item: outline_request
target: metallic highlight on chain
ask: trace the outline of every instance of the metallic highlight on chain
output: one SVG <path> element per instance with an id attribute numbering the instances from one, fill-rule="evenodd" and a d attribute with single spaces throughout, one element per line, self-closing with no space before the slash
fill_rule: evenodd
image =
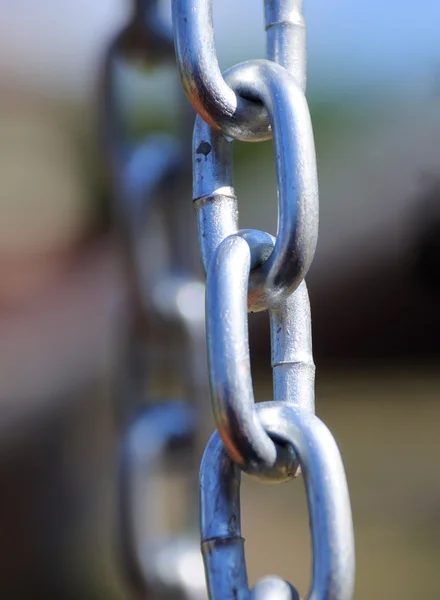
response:
<path id="1" fill-rule="evenodd" d="M 246 94 L 236 93 L 222 76 L 219 66 L 215 49 L 212 10 L 212 0 L 173 0 L 172 4 L 176 55 L 184 89 L 194 108 L 209 125 L 236 139 L 244 141 L 260 141 L 271 138 L 270 120 L 266 111 L 261 105 L 250 102 Z M 265 0 L 265 8 L 268 54 L 268 59 L 279 63 L 295 77 L 303 90 L 305 89 L 305 27 L 302 15 L 302 0 Z"/>
<path id="2" fill-rule="evenodd" d="M 353 595 L 354 551 L 350 504 L 342 463 L 332 435 L 314 415 L 314 365 L 312 356 L 310 306 L 304 278 L 314 257 L 318 231 L 318 190 L 313 133 L 305 95 L 306 79 L 305 25 L 301 0 L 264 0 L 268 60 L 255 60 L 235 66 L 221 75 L 215 50 L 211 0 L 172 0 L 176 55 L 184 89 L 197 114 L 193 137 L 193 199 L 197 217 L 200 250 L 207 275 L 206 314 L 209 372 L 212 406 L 218 430 L 205 451 L 200 477 L 202 543 L 210 599 L 298 599 L 298 594 L 291 585 L 275 577 L 262 579 L 251 592 L 248 586 L 239 511 L 239 489 L 240 469 L 266 482 L 282 482 L 303 470 L 308 497 L 313 541 L 313 580 L 309 600 L 351 600 Z M 278 230 L 276 238 L 259 231 L 238 229 L 238 201 L 234 190 L 232 140 L 261 141 L 272 136 L 274 140 L 278 201 Z M 249 350 L 247 311 L 270 311 L 274 401 L 264 406 L 255 404 Z"/>
<path id="3" fill-rule="evenodd" d="M 215 600 L 299 600 L 297 589 L 277 576 L 264 577 L 249 589 L 240 519 L 240 479 L 242 470 L 263 483 L 280 483 L 303 473 L 307 493 L 313 552 L 313 577 L 307 600 L 353 600 L 355 563 L 352 519 L 346 479 L 339 451 L 329 430 L 314 414 L 315 402 L 310 307 L 305 278 L 315 254 L 318 231 L 318 183 L 312 126 L 306 97 L 306 33 L 301 0 L 264 0 L 267 59 L 247 61 L 221 73 L 214 43 L 212 0 L 172 0 L 174 38 L 160 17 L 159 0 L 132 0 L 132 18 L 111 44 L 106 57 L 101 92 L 101 126 L 114 189 L 115 209 L 129 280 L 130 310 L 124 366 L 122 437 L 119 477 L 119 531 L 126 580 L 135 597 L 170 597 L 182 600 Z M 156 133 L 134 141 L 121 110 L 120 64 L 159 66 L 174 59 L 175 54 L 183 88 L 197 113 L 191 154 L 184 126 L 179 134 Z M 207 389 L 200 358 L 205 351 L 205 318 L 211 402 L 217 428 L 205 450 L 200 473 L 200 520 L 207 589 L 203 578 L 202 557 L 191 533 L 168 536 L 159 527 L 161 507 L 152 508 L 154 492 L 152 472 L 173 449 L 185 450 L 193 464 L 201 431 L 197 422 L 206 406 Z M 238 228 L 238 204 L 233 181 L 233 141 L 257 142 L 273 138 L 277 183 L 278 229 L 275 238 L 263 231 Z M 175 341 L 168 328 L 179 329 L 184 366 L 179 370 L 189 402 L 151 400 L 146 382 L 152 370 L 151 361 L 145 361 L 146 332 L 159 332 L 159 337 Z M 267 310 L 270 322 L 273 401 L 256 405 L 252 380 L 247 313 Z M 202 260 L 207 276 L 206 303 L 203 307 L 203 284 L 198 280 L 189 250 L 192 238 L 182 197 L 183 180 L 191 155 L 193 162 L 193 198 Z M 162 216 L 159 237 L 164 247 L 153 260 L 147 260 L 149 236 L 147 227 L 158 213 Z M 194 566 L 189 577 L 185 566 L 189 560 Z"/>
<path id="4" fill-rule="evenodd" d="M 351 512 L 348 490 L 341 458 L 336 443 L 326 426 L 314 415 L 289 405 L 270 402 L 258 405 L 258 416 L 265 431 L 293 447 L 299 460 L 305 480 L 311 527 L 313 556 L 313 572 L 311 588 L 306 600 L 352 600 L 354 589 L 354 543 Z M 252 593 L 249 589 L 241 530 L 240 499 L 240 471 L 228 455 L 216 432 L 208 443 L 202 462 L 200 480 L 200 491 L 202 546 L 210 598 L 216 600 L 258 598 L 298 598 L 296 594 L 287 583 L 284 587 L 277 578 L 257 584 Z"/>
<path id="5" fill-rule="evenodd" d="M 269 118 L 267 113 L 263 107 L 237 95 L 228 85 L 223 78 L 218 63 L 214 41 L 214 33 L 212 13 L 212 0 L 172 0 L 173 17 L 176 57 L 184 89 L 193 107 L 208 124 L 237 139 L 260 141 L 271 137 Z"/>
<path id="6" fill-rule="evenodd" d="M 197 421 L 202 418 L 208 388 L 201 358 L 206 352 L 204 318 L 204 287 L 197 277 L 197 268 L 192 261 L 187 236 L 193 221 L 181 217 L 180 195 L 189 171 L 190 153 L 183 150 L 190 142 L 190 131 L 151 133 L 138 140 L 133 136 L 122 108 L 121 71 L 128 66 L 160 67 L 175 62 L 172 33 L 159 16 L 159 0 L 133 0 L 131 19 L 110 45 L 106 55 L 100 92 L 101 112 L 101 131 L 113 189 L 114 213 L 127 274 L 128 308 L 121 374 L 117 395 L 118 423 L 122 430 L 118 479 L 119 505 L 118 517 L 119 545 L 125 582 L 134 597 L 172 597 L 179 600 L 207 600 L 206 589 L 197 532 L 197 501 L 181 502 L 186 508 L 183 530 L 172 534 L 167 530 L 156 492 L 157 470 L 176 444 L 186 457 L 186 463 L 179 462 L 177 468 L 196 491 L 198 466 L 204 441 Z M 156 364 L 146 346 L 159 346 L 169 339 L 176 346 L 176 328 L 181 334 L 179 343 L 182 360 L 176 370 L 189 402 L 173 401 L 152 397 L 149 380 Z M 153 260 L 145 260 L 151 248 L 151 222 L 159 216 L 160 225 L 154 233 L 161 244 Z M 184 226 L 184 252 L 179 251 L 183 241 L 176 224 Z M 184 102 L 178 112 L 188 111 L 188 103 Z M 181 124 L 192 122 L 189 115 Z M 191 575 L 187 573 L 187 564 L 191 564 Z"/>
<path id="7" fill-rule="evenodd" d="M 262 478 L 282 481 L 292 477 L 295 471 L 295 457 L 290 455 L 281 460 L 277 452 L 277 446 L 265 432 L 256 412 L 251 373 L 247 319 L 248 278 L 251 268 L 259 264 L 267 250 L 274 242 L 269 236 L 265 244 L 261 243 L 261 235 L 255 236 L 253 230 L 226 238 L 219 246 L 210 264 L 207 281 L 206 310 L 209 369 L 212 404 L 218 430 L 228 452 L 239 467 Z M 290 403 L 300 407 L 307 412 L 314 412 L 314 366 L 311 348 L 310 311 L 307 290 L 303 281 L 297 292 L 288 298 L 281 306 L 270 310 L 272 337 L 272 354 L 274 373 L 275 401 Z"/>
<path id="8" fill-rule="evenodd" d="M 306 85 L 306 29 L 302 10 L 303 0 L 265 0 L 265 19 L 267 46 L 267 58 L 281 65 L 293 75 L 304 92 Z"/>

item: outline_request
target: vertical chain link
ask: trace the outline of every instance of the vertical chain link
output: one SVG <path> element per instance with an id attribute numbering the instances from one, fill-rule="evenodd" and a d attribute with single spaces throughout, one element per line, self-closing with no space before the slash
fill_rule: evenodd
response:
<path id="1" fill-rule="evenodd" d="M 329 430 L 315 415 L 291 405 L 268 402 L 258 405 L 257 413 L 262 425 L 267 432 L 295 448 L 305 480 L 312 538 L 313 564 L 312 585 L 306 600 L 352 600 L 354 584 L 354 558 L 351 507 L 342 461 L 336 444 Z M 240 503 L 240 470 L 228 453 L 216 432 L 207 445 L 201 468 L 201 519 L 202 543 L 210 598 L 214 600 L 240 598 L 280 598 L 275 592 L 280 589 L 287 598 L 297 598 L 297 592 L 290 586 L 282 586 L 278 578 L 257 583 L 252 593 L 249 589 L 244 557 L 244 541 L 241 534 Z"/>
<path id="2" fill-rule="evenodd" d="M 305 22 L 302 12 L 303 0 L 265 0 L 265 19 L 267 50 L 267 58 L 283 66 L 296 80 L 304 92 L 306 87 L 306 31 Z"/>
<path id="3" fill-rule="evenodd" d="M 182 534 L 172 535 L 164 525 L 164 510 L 157 496 L 157 469 L 163 467 L 164 459 L 171 458 L 174 471 L 185 475 L 194 495 L 197 484 L 197 470 L 204 443 L 200 425 L 207 394 L 207 380 L 202 358 L 205 353 L 204 286 L 198 278 L 194 252 L 188 237 L 194 225 L 187 212 L 182 209 L 181 194 L 190 189 L 190 155 L 182 149 L 189 142 L 191 117 L 188 103 L 182 98 L 177 108 L 179 133 L 151 133 L 138 140 L 132 135 L 122 108 L 120 75 L 125 64 L 132 67 L 142 64 L 154 67 L 172 63 L 174 56 L 172 34 L 160 18 L 158 0 L 133 0 L 131 19 L 109 46 L 104 64 L 101 92 L 101 130 L 113 188 L 114 212 L 128 278 L 128 317 L 121 383 L 118 388 L 117 407 L 122 427 L 119 478 L 119 517 L 120 549 L 125 578 L 133 595 L 137 597 L 206 600 L 202 561 L 195 531 L 197 519 L 197 500 L 189 496 Z M 170 401 L 152 396 L 151 380 L 158 365 L 160 352 L 171 347 L 178 351 L 179 364 L 172 367 L 171 373 L 177 373 L 188 401 Z M 168 258 L 160 254 L 149 238 L 159 241 Z M 147 256 L 155 251 L 153 260 Z"/>
<path id="4" fill-rule="evenodd" d="M 301 0 L 264 0 L 268 60 L 249 61 L 220 74 L 215 50 L 211 0 L 173 0 L 175 48 L 183 86 L 198 115 L 193 133 L 193 198 L 197 216 L 200 249 L 207 276 L 206 318 L 211 399 L 218 432 L 213 435 L 205 451 L 200 477 L 202 547 L 210 599 L 299 598 L 293 586 L 275 577 L 263 579 L 249 590 L 240 522 L 239 482 L 241 469 L 263 481 L 284 481 L 302 470 L 306 483 L 313 543 L 313 578 L 308 600 L 352 600 L 354 584 L 354 546 L 350 504 L 346 480 L 340 454 L 330 433 L 314 414 L 314 367 L 311 345 L 310 305 L 304 279 L 313 258 L 318 232 L 318 190 L 312 128 L 304 94 L 306 83 L 305 27 Z M 263 232 L 239 229 L 237 200 L 233 185 L 232 166 L 232 140 L 259 141 L 274 136 L 278 197 L 278 231 L 275 239 Z M 274 402 L 255 405 L 250 365 L 247 311 L 266 310 L 270 312 Z"/>
<path id="5" fill-rule="evenodd" d="M 202 543 L 209 597 L 213 600 L 299 600 L 294 586 L 276 577 L 262 579 L 249 589 L 240 520 L 240 478 L 242 470 L 262 481 L 283 482 L 302 471 L 307 492 L 313 548 L 313 575 L 308 600 L 352 600 L 354 583 L 354 543 L 349 496 L 341 457 L 331 433 L 314 414 L 314 380 L 309 297 L 304 279 L 314 256 L 318 230 L 318 190 L 313 133 L 305 95 L 306 77 L 305 27 L 301 0 L 264 0 L 268 60 L 250 60 L 221 73 L 216 55 L 211 0 L 172 0 L 175 51 L 183 87 L 197 115 L 193 136 L 193 195 L 202 260 L 207 274 L 206 327 L 211 400 L 217 428 L 206 447 L 200 473 L 200 502 Z M 200 355 L 204 350 L 203 286 L 196 277 L 188 242 L 192 238 L 181 197 L 186 189 L 183 175 L 191 155 L 181 148 L 186 138 L 156 133 L 139 142 L 131 140 L 119 110 L 116 70 L 120 59 L 158 64 L 173 56 L 170 34 L 158 15 L 158 0 L 134 0 L 132 19 L 109 48 L 104 70 L 102 124 L 115 195 L 116 215 L 119 222 L 131 291 L 131 314 L 126 359 L 127 372 L 123 394 L 126 415 L 121 457 L 121 533 L 126 573 L 136 595 L 203 599 L 206 593 L 199 566 L 186 572 L 187 561 L 201 559 L 198 551 L 185 537 L 169 541 L 152 535 L 157 514 L 143 515 L 145 499 L 153 503 L 151 471 L 170 446 L 186 444 L 195 437 L 195 413 L 188 404 L 159 402 L 143 407 L 148 369 L 144 354 L 148 333 L 179 327 L 185 341 L 179 348 L 187 360 L 181 371 L 188 393 L 196 398 L 198 414 L 205 402 L 205 387 Z M 273 138 L 278 198 L 278 230 L 275 238 L 264 232 L 238 228 L 238 202 L 233 185 L 232 140 L 256 142 Z M 251 373 L 247 312 L 267 310 L 270 318 L 274 401 L 255 405 Z M 158 266 L 160 256 L 146 256 L 147 223 L 156 211 L 163 214 L 161 235 L 171 259 Z"/>

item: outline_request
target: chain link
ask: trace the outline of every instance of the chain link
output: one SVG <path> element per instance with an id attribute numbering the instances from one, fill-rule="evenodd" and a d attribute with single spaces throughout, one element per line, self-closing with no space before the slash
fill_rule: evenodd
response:
<path id="1" fill-rule="evenodd" d="M 274 250 L 261 266 L 252 273 L 251 285 L 252 311 L 265 309 L 270 305 L 283 300 L 296 288 L 304 277 L 312 261 L 316 246 L 318 227 L 318 189 L 313 134 L 306 100 L 296 81 L 278 64 L 260 60 L 241 64 L 228 71 L 225 77 L 234 88 L 247 93 L 263 103 L 270 115 L 274 137 L 278 195 L 278 232 Z M 193 138 L 193 197 L 198 212 L 199 240 L 206 269 L 217 245 L 223 238 L 237 230 L 237 210 L 233 205 L 236 199 L 232 182 L 232 144 L 223 136 L 213 130 L 199 117 L 196 121 Z M 219 210 L 211 205 L 224 202 L 224 195 L 228 206 Z"/>
<path id="2" fill-rule="evenodd" d="M 302 14 L 302 0 L 265 0 L 265 20 L 267 48 L 267 58 L 283 66 L 296 80 L 304 92 L 306 87 L 306 30 L 304 18 Z"/>
<path id="3" fill-rule="evenodd" d="M 295 471 L 295 458 L 290 452 L 281 460 L 276 455 L 286 447 L 277 447 L 265 431 L 260 421 L 256 416 L 250 362 L 247 321 L 247 298 L 249 273 L 254 266 L 259 264 L 269 245 L 273 245 L 273 239 L 265 234 L 268 239 L 261 243 L 261 233 L 247 230 L 240 235 L 229 236 L 221 243 L 210 264 L 208 273 L 206 307 L 209 369 L 212 402 L 218 430 L 226 449 L 239 467 L 260 477 L 278 481 L 289 479 Z M 293 403 L 307 411 L 314 411 L 314 366 L 311 348 L 310 308 L 306 287 L 304 281 L 297 292 L 289 297 L 281 306 L 269 309 L 272 335 L 272 364 L 274 371 L 274 401 Z"/>
<path id="4" fill-rule="evenodd" d="M 212 10 L 212 0 L 173 0 L 173 17 L 176 55 L 184 89 L 194 108 L 209 125 L 221 130 L 225 134 L 243 141 L 260 141 L 271 138 L 271 127 L 270 118 L 264 106 L 252 102 L 246 93 L 237 93 L 222 76 L 219 66 L 215 49 Z M 268 52 L 268 58 L 280 64 L 292 74 L 301 87 L 305 89 L 305 28 L 301 12 L 302 8 L 302 0 L 265 0 L 265 10 Z"/>
<path id="5" fill-rule="evenodd" d="M 184 89 L 193 107 L 208 124 L 237 139 L 260 141 L 271 137 L 269 117 L 265 108 L 238 95 L 226 83 L 221 73 L 215 48 L 212 12 L 212 0 L 173 0 L 172 5 L 176 56 Z"/>
<path id="6" fill-rule="evenodd" d="M 197 502 L 189 497 L 182 534 L 171 535 L 164 523 L 163 507 L 157 497 L 157 471 L 163 468 L 164 459 L 170 456 L 174 472 L 182 472 L 194 493 L 197 483 L 197 471 L 204 441 L 198 421 L 202 418 L 207 392 L 207 381 L 201 358 L 205 354 L 204 287 L 197 277 L 187 238 L 193 222 L 182 217 L 180 194 L 188 183 L 185 179 L 190 170 L 190 155 L 182 149 L 189 141 L 188 116 L 181 118 L 181 133 L 152 133 L 137 140 L 131 133 L 121 103 L 121 71 L 127 66 L 159 67 L 174 62 L 172 31 L 160 20 L 158 0 L 133 0 L 131 19 L 109 46 L 104 64 L 101 92 L 101 130 L 113 188 L 114 212 L 128 277 L 129 311 L 126 327 L 123 364 L 117 402 L 122 431 L 119 473 L 119 535 L 122 564 L 126 581 L 134 597 L 191 600 L 206 600 L 203 565 L 196 533 Z M 150 383 L 160 350 L 165 347 L 176 347 L 182 364 L 176 368 L 190 403 L 167 401 L 153 397 Z M 184 252 L 180 251 L 183 243 L 177 224 L 186 226 Z M 150 226 L 159 214 L 159 236 Z M 163 255 L 149 239 L 162 241 Z M 184 116 L 189 106 L 185 100 L 178 109 Z M 155 260 L 144 260 L 151 252 L 155 252 Z"/>
<path id="7" fill-rule="evenodd" d="M 200 249 L 207 276 L 206 318 L 211 399 L 218 432 L 213 435 L 205 451 L 200 478 L 202 547 L 210 599 L 259 598 L 299 598 L 293 586 L 275 577 L 258 582 L 251 593 L 248 585 L 240 523 L 239 487 L 240 469 L 265 481 L 284 481 L 302 470 L 305 476 L 313 543 L 313 577 L 309 600 L 352 600 L 354 585 L 354 547 L 350 503 L 341 457 L 332 436 L 314 414 L 314 368 L 311 346 L 310 306 L 304 280 L 315 251 L 318 227 L 318 192 L 313 134 L 305 96 L 305 27 L 300 0 L 265 0 L 268 60 L 256 60 L 238 65 L 221 75 L 215 50 L 211 2 L 200 0 L 172 0 L 176 54 L 183 86 L 198 115 L 193 133 L 193 198 L 197 216 Z M 278 198 L 278 231 L 275 240 L 262 231 L 239 230 L 237 201 L 232 179 L 232 140 L 259 141 L 274 136 Z M 274 402 L 256 406 L 252 383 L 246 312 L 268 310 L 271 324 Z"/>
<path id="8" fill-rule="evenodd" d="M 350 503 L 343 465 L 337 446 L 329 430 L 315 415 L 291 405 L 270 402 L 259 404 L 257 413 L 263 428 L 271 435 L 294 447 L 304 474 L 310 518 L 313 555 L 313 571 L 311 589 L 306 600 L 352 600 L 354 587 L 354 544 Z M 229 455 L 216 432 L 208 444 L 202 463 L 200 476 L 202 549 L 204 556 L 208 585 L 211 600 L 259 598 L 279 598 L 276 592 L 279 588 L 286 598 L 297 598 L 297 593 L 290 587 L 282 586 L 278 579 L 258 583 L 251 594 L 249 589 L 244 554 L 244 541 L 241 534 L 240 499 L 239 493 L 240 471 Z"/>
<path id="9" fill-rule="evenodd" d="M 206 300 L 206 332 L 211 399 L 217 429 L 206 446 L 200 473 L 201 542 L 210 600 L 299 600 L 294 586 L 276 577 L 263 578 L 249 589 L 241 531 L 239 485 L 242 470 L 264 482 L 282 482 L 303 472 L 307 492 L 313 551 L 313 575 L 308 600 L 352 600 L 354 584 L 354 541 L 349 496 L 341 457 L 331 433 L 314 414 L 314 375 L 309 298 L 304 280 L 315 253 L 318 229 L 318 189 L 312 125 L 305 96 L 306 74 L 305 29 L 301 0 L 264 0 L 268 60 L 247 61 L 221 74 L 215 50 L 211 0 L 172 0 L 175 54 L 184 90 L 198 114 L 193 131 L 193 198 L 197 219 L 199 245 L 207 277 Z M 102 91 L 102 128 L 115 196 L 115 209 L 129 275 L 131 312 L 125 361 L 126 371 L 122 393 L 124 434 L 121 448 L 120 479 L 120 530 L 126 577 L 136 595 L 204 600 L 206 592 L 201 573 L 200 553 L 188 537 L 168 539 L 153 532 L 159 514 L 151 510 L 153 486 L 152 471 L 172 446 L 192 447 L 192 462 L 197 458 L 195 412 L 202 414 L 206 392 L 200 357 L 204 350 L 203 286 L 196 277 L 187 244 L 192 235 L 180 201 L 190 153 L 183 150 L 186 141 L 184 127 L 181 136 L 160 133 L 133 142 L 119 108 L 118 64 L 122 61 L 160 65 L 174 56 L 171 34 L 160 19 L 157 0 L 133 0 L 133 17 L 110 46 L 105 63 Z M 273 137 L 276 168 L 278 201 L 278 231 L 275 238 L 267 233 L 238 227 L 238 205 L 233 183 L 232 140 L 259 142 Z M 146 332 L 158 331 L 167 336 L 170 327 L 182 330 L 184 343 L 178 348 L 188 361 L 181 371 L 189 396 L 195 396 L 197 410 L 178 402 L 143 403 L 152 361 L 145 363 Z M 256 405 L 251 374 L 247 312 L 267 310 L 270 318 L 274 401 Z M 165 222 L 160 232 L 171 260 L 146 260 L 147 225 L 158 209 Z M 185 572 L 188 561 L 195 561 L 196 567 Z M 143 513 L 146 500 L 151 513 Z"/>

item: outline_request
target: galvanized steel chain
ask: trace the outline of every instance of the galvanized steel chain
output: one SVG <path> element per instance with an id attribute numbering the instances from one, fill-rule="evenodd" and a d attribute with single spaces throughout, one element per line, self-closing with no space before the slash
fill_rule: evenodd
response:
<path id="1" fill-rule="evenodd" d="M 279 482 L 294 477 L 300 467 L 305 479 L 313 544 L 313 575 L 309 600 L 351 600 L 354 586 L 354 543 L 349 496 L 341 457 L 330 431 L 314 414 L 314 382 L 309 299 L 304 279 L 314 256 L 318 226 L 318 188 L 312 127 L 305 95 L 305 30 L 301 0 L 265 0 L 268 60 L 248 61 L 221 74 L 215 50 L 211 0 L 173 0 L 173 17 L 176 53 L 183 86 L 198 115 L 193 133 L 193 198 L 197 215 L 200 249 L 207 274 L 206 319 L 211 398 L 217 430 L 206 447 L 201 469 L 200 484 L 202 546 L 210 598 L 216 600 L 255 598 L 298 598 L 293 586 L 275 577 L 259 581 L 251 591 L 248 585 L 240 523 L 239 483 L 242 470 L 259 479 Z M 278 195 L 278 231 L 275 239 L 265 232 L 238 229 L 238 207 L 232 179 L 232 140 L 259 141 L 272 137 L 274 142 Z M 249 353 L 247 311 L 269 310 L 271 331 L 274 402 L 255 405 Z"/>
<path id="2" fill-rule="evenodd" d="M 249 590 L 240 525 L 239 483 L 242 470 L 263 481 L 286 481 L 302 470 L 306 483 L 313 543 L 313 577 L 309 600 L 351 600 L 354 586 L 354 549 L 349 495 L 339 451 L 328 429 L 314 414 L 314 382 L 309 299 L 304 279 L 314 256 L 318 227 L 318 188 L 312 127 L 305 94 L 305 30 L 301 0 L 265 0 L 268 60 L 253 60 L 221 73 L 216 59 L 211 0 L 173 0 L 175 49 L 183 86 L 197 114 L 193 135 L 193 192 L 202 258 L 207 273 L 206 322 L 211 398 L 218 430 L 206 446 L 200 474 L 200 499 L 202 543 L 210 599 L 298 598 L 293 586 L 276 577 L 263 579 Z M 110 46 L 105 64 L 102 92 L 102 126 L 115 194 L 115 213 L 119 224 L 130 285 L 130 314 L 125 362 L 126 370 L 121 396 L 124 411 L 120 479 L 120 530 L 126 573 L 136 596 L 204 598 L 206 592 L 200 575 L 199 552 L 186 536 L 170 540 L 151 536 L 158 514 L 147 512 L 152 490 L 151 472 L 170 445 L 185 444 L 195 436 L 195 415 L 188 403 L 158 401 L 145 407 L 146 372 L 152 363 L 143 357 L 154 332 L 161 335 L 176 327 L 185 335 L 179 351 L 189 360 L 181 370 L 189 396 L 194 396 L 199 413 L 206 399 L 200 358 L 204 339 L 202 286 L 195 275 L 186 247 L 189 235 L 181 200 L 182 176 L 191 153 L 184 151 L 185 137 L 158 133 L 136 141 L 131 138 L 121 113 L 117 72 L 121 60 L 156 65 L 173 58 L 172 36 L 159 17 L 158 0 L 134 0 L 132 19 Z M 278 232 L 275 238 L 262 231 L 238 229 L 238 207 L 232 179 L 232 140 L 257 142 L 274 137 L 278 195 Z M 251 375 L 247 311 L 269 311 L 271 332 L 274 402 L 255 405 Z M 153 247 L 154 261 L 148 258 L 146 226 L 160 206 L 163 217 L 161 235 L 171 259 L 167 262 Z"/>
<path id="3" fill-rule="evenodd" d="M 121 76 L 124 69 L 142 64 L 150 69 L 141 76 L 146 77 L 155 68 L 174 61 L 172 32 L 161 19 L 158 0 L 132 0 L 132 14 L 128 23 L 109 46 L 104 64 L 100 103 L 101 130 L 113 188 L 115 218 L 119 232 L 120 246 L 128 276 L 128 315 L 126 319 L 123 365 L 117 400 L 122 435 L 120 452 L 118 525 L 119 542 L 125 577 L 134 597 L 203 600 L 207 597 L 197 533 L 197 473 L 204 441 L 199 431 L 208 390 L 203 360 L 206 351 L 204 317 L 204 285 L 198 278 L 187 237 L 193 223 L 183 214 L 180 196 L 191 171 L 190 154 L 184 151 L 184 144 L 189 142 L 191 115 L 184 113 L 189 107 L 183 95 L 177 110 L 182 113 L 180 132 L 151 133 L 138 139 L 130 131 L 127 115 L 123 109 Z M 173 535 L 163 522 L 167 517 L 158 498 L 158 471 L 162 471 L 173 448 L 178 448 L 167 462 L 187 478 L 190 489 L 182 532 Z M 158 355 L 165 349 L 177 348 L 180 366 L 174 366 L 176 357 L 168 353 L 164 362 L 168 373 L 177 371 L 190 403 L 158 397 L 152 390 L 151 379 L 160 362 Z"/>

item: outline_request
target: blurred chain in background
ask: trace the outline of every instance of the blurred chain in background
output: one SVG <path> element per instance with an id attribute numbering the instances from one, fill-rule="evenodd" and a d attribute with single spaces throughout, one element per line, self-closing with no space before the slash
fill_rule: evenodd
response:
<path id="1" fill-rule="evenodd" d="M 155 132 L 140 139 L 133 137 L 122 109 L 123 87 L 119 71 L 128 65 L 151 73 L 167 62 L 175 62 L 172 36 L 159 13 L 157 0 L 136 0 L 133 4 L 133 14 L 128 23 L 110 46 L 105 64 L 101 100 L 102 132 L 111 171 L 115 202 L 114 215 L 119 231 L 128 279 L 129 298 L 126 321 L 127 335 L 121 380 L 116 401 L 122 439 L 119 481 L 120 495 L 119 503 L 120 553 L 125 569 L 127 581 L 136 597 L 199 599 L 207 598 L 197 532 L 197 475 L 203 446 L 202 429 L 208 392 L 205 363 L 204 286 L 197 277 L 198 263 L 193 252 L 195 233 L 189 211 L 182 210 L 188 185 L 191 113 L 182 95 L 176 109 L 179 133 Z M 171 453 L 171 474 L 175 477 L 182 471 L 187 474 L 187 494 L 177 494 L 176 503 L 181 513 L 182 532 L 178 533 L 169 528 L 170 519 L 154 492 L 154 480 L 167 455 Z M 185 392 L 185 402 L 165 401 L 170 381 L 177 376 Z M 186 511 L 179 506 L 187 503 Z M 178 522 L 174 513 L 171 520 Z"/>
<path id="2" fill-rule="evenodd" d="M 130 16 L 133 5 L 125 0 L 31 3 L 27 0 L 4 0 L 0 28 L 0 276 L 0 485 L 0 594 L 11 600 L 42 598 L 95 600 L 128 598 L 115 554 L 115 413 L 119 432 L 127 416 L 119 402 L 130 310 L 138 293 L 128 291 L 123 233 L 114 236 L 113 215 L 109 218 L 111 180 L 101 178 L 103 155 L 96 136 L 96 82 L 105 47 Z M 396 0 L 387 3 L 337 0 L 330 6 L 311 0 L 304 4 L 309 27 L 308 94 L 318 157 L 321 196 L 319 245 L 307 283 L 312 300 L 314 354 L 320 366 L 317 377 L 318 410 L 339 441 L 345 461 L 356 525 L 357 599 L 396 597 L 409 600 L 417 593 L 436 600 L 440 594 L 437 560 L 440 550 L 438 518 L 440 479 L 435 476 L 438 452 L 440 320 L 438 310 L 439 177 L 440 127 L 438 96 L 438 1 L 425 0 L 415 14 Z M 303 486 L 263 486 L 243 476 L 241 497 L 249 582 L 270 571 L 291 580 L 303 595 L 310 584 L 310 545 Z M 174 63 L 166 60 L 157 68 L 139 68 L 126 57 L 117 68 L 122 114 L 131 138 L 141 141 L 150 133 L 174 137 L 180 126 L 173 99 Z M 275 183 L 272 144 L 234 144 L 234 169 L 243 226 L 276 232 Z M 189 418 L 179 434 L 152 417 L 155 427 L 175 439 L 173 454 L 144 460 L 155 474 L 148 502 L 161 505 L 155 513 L 170 522 L 144 525 L 156 540 L 157 529 L 179 535 L 187 508 L 174 500 L 186 496 L 191 453 L 184 432 L 193 427 Z M 251 0 L 213 2 L 220 67 L 264 54 L 264 11 Z M 176 364 L 185 336 L 179 329 L 154 347 L 153 367 L 145 397 L 163 399 L 186 396 Z M 270 398 L 270 350 L 267 314 L 249 315 L 255 398 Z M 157 211 L 151 210 L 151 244 L 166 227 Z M 168 272 L 168 251 L 155 252 L 150 269 Z M 169 31 L 170 2 L 164 0 L 159 8 Z M 197 236 L 189 205 L 181 201 L 189 225 Z M 206 440 L 212 429 L 211 420 L 204 429 Z M 196 244 L 190 250 L 199 262 Z M 156 330 L 166 326 L 160 317 Z M 191 129 L 192 115 L 184 123 Z"/>

